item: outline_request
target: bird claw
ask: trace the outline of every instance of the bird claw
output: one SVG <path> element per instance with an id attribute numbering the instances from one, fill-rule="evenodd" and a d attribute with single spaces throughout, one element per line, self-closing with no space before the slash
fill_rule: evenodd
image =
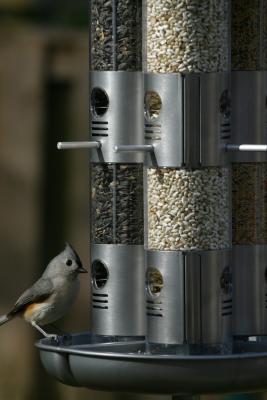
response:
<path id="1" fill-rule="evenodd" d="M 72 343 L 72 338 L 70 334 L 66 334 L 62 336 L 61 336 L 54 334 L 49 334 L 48 338 L 49 337 L 52 343 L 52 345 L 55 341 L 57 345 L 66 346 L 70 346 Z"/>
<path id="2" fill-rule="evenodd" d="M 52 343 L 53 342 L 55 341 L 58 345 L 59 341 L 59 336 L 55 334 L 49 334 L 48 333 L 47 338 L 51 339 Z"/>

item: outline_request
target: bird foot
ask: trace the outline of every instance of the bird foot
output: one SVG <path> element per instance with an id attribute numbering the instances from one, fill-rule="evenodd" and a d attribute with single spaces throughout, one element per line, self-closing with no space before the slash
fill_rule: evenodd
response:
<path id="1" fill-rule="evenodd" d="M 58 335 L 54 334 L 49 334 L 47 337 L 51 340 L 52 344 L 56 344 L 59 345 L 60 343 L 60 337 Z"/>
<path id="2" fill-rule="evenodd" d="M 59 342 L 59 336 L 55 334 L 50 334 L 46 332 L 38 325 L 33 321 L 32 320 L 31 325 L 39 331 L 45 338 L 49 338 L 53 340 L 54 341 Z"/>
<path id="3" fill-rule="evenodd" d="M 47 334 L 46 337 L 47 338 L 53 339 L 58 341 L 59 336 L 56 334 Z"/>

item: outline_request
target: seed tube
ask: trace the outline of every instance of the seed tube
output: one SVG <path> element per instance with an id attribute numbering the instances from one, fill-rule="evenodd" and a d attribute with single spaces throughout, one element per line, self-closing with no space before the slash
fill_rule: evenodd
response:
<path id="1" fill-rule="evenodd" d="M 227 168 L 210 167 L 199 170 L 162 168 L 158 169 L 147 169 L 148 200 L 148 229 L 147 246 L 149 250 L 179 250 L 183 251 L 224 249 L 230 247 L 231 239 L 230 235 L 229 194 L 229 173 Z"/>

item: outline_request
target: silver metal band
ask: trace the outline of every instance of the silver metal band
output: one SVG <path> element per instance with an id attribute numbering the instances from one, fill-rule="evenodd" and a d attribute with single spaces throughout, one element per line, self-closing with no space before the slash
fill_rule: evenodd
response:
<path id="1" fill-rule="evenodd" d="M 91 151 L 91 162 L 121 163 L 142 163 L 144 159 L 144 154 L 140 152 L 127 153 L 114 151 L 114 146 L 121 145 L 139 145 L 144 143 L 143 136 L 143 76 L 142 72 L 123 72 L 119 71 L 113 72 L 101 72 L 93 71 L 90 76 L 91 110 L 90 140 L 95 141 L 101 141 L 101 149 Z"/>
<path id="2" fill-rule="evenodd" d="M 234 295 L 233 331 L 234 335 L 241 336 L 252 336 L 267 335 L 267 245 L 253 245 L 251 246 L 237 245 L 233 247 L 233 273 Z"/>
<path id="3" fill-rule="evenodd" d="M 92 274 L 92 332 L 97 335 L 120 336 L 144 336 L 146 331 L 145 326 L 145 281 L 144 250 L 142 245 L 119 245 L 105 244 L 101 245 L 95 244 L 91 246 Z M 101 263 L 107 272 L 106 276 L 104 270 L 101 270 Z"/>
<path id="4" fill-rule="evenodd" d="M 147 270 L 156 269 L 162 274 L 163 284 L 162 290 L 153 296 L 147 279 L 147 305 L 148 341 L 153 343 L 176 344 L 219 344 L 227 342 L 231 338 L 232 292 L 232 288 L 229 250 L 222 250 L 218 251 L 198 252 L 185 253 L 170 251 L 147 251 Z"/>
<path id="5" fill-rule="evenodd" d="M 232 74 L 232 132 L 232 143 L 243 144 L 247 143 L 257 145 L 262 145 L 266 144 L 267 138 L 267 109 L 266 105 L 267 93 L 267 71 L 233 71 Z M 259 152 L 238 151 L 231 154 L 232 161 L 237 162 L 266 162 L 267 158 L 265 152 Z"/>
<path id="6" fill-rule="evenodd" d="M 182 167 L 218 166 L 227 164 L 228 160 L 224 147 L 230 141 L 230 108 L 229 77 L 227 73 L 216 73 L 202 74 L 198 73 L 184 74 L 156 74 L 150 73 L 145 75 L 145 96 L 150 93 L 157 93 L 161 101 L 161 107 L 156 118 L 149 118 L 146 111 L 145 130 L 145 143 L 154 145 L 154 158 L 147 154 L 146 161 L 148 165 L 156 165 L 164 167 Z"/>

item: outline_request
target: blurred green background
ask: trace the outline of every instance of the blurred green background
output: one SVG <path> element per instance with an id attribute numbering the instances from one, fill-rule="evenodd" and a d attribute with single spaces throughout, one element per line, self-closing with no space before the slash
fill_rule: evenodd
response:
<path id="1" fill-rule="evenodd" d="M 0 276 L 0 313 L 5 313 L 10 309 L 16 299 L 41 273 L 50 259 L 63 249 L 65 240 L 69 241 L 76 249 L 87 267 L 89 262 L 89 179 L 88 156 L 86 151 L 59 152 L 56 148 L 56 143 L 61 140 L 88 140 L 88 4 L 86 0 L 0 0 L 0 257 L 1 261 Z M 17 319 L 0 328 L 0 400 L 72 400 L 169 399 L 169 396 L 140 396 L 128 394 L 112 394 L 68 387 L 55 381 L 46 374 L 41 365 L 38 352 L 33 344 L 40 336 L 22 320 Z M 58 329 L 64 332 L 78 332 L 90 329 L 89 300 L 89 276 L 82 276 L 82 286 L 78 301 L 64 320 L 56 324 Z"/>

